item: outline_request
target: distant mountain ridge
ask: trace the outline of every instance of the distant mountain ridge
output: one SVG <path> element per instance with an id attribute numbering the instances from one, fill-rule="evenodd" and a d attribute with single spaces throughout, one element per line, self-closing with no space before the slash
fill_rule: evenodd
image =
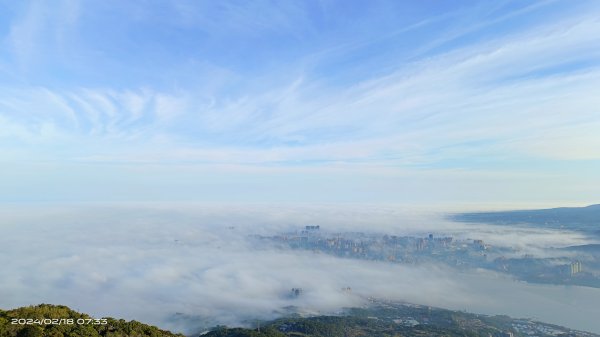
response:
<path id="1" fill-rule="evenodd" d="M 587 244 L 585 245 L 569 246 L 561 249 L 566 250 L 575 251 L 593 253 L 600 253 L 600 244 Z"/>
<path id="2" fill-rule="evenodd" d="M 510 225 L 523 224 L 549 228 L 576 230 L 600 234 L 600 204 L 595 204 L 583 207 L 565 207 L 545 209 L 529 210 L 519 210 L 488 212 L 481 212 L 459 213 L 449 215 L 448 218 L 454 221 L 472 223 L 486 223 L 502 225 Z"/>

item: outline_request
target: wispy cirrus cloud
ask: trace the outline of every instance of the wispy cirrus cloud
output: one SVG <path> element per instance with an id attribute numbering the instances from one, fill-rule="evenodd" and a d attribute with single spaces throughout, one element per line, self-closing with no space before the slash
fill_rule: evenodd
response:
<path id="1" fill-rule="evenodd" d="M 320 169 L 350 167 L 386 170 L 415 174 L 423 169 L 438 170 L 441 178 L 449 168 L 484 176 L 505 171 L 507 176 L 556 176 L 556 162 L 568 162 L 574 169 L 580 159 L 598 165 L 598 137 L 593 133 L 600 123 L 595 92 L 600 83 L 598 31 L 600 24 L 593 11 L 570 10 L 568 16 L 554 21 L 537 20 L 517 32 L 502 25 L 561 4 L 555 1 L 507 10 L 511 4 L 456 9 L 413 21 L 370 43 L 364 36 L 329 44 L 326 36 L 316 45 L 303 45 L 281 61 L 254 73 L 199 55 L 194 47 L 172 46 L 188 57 L 180 68 L 165 63 L 130 83 L 114 85 L 53 85 L 3 84 L 0 96 L 0 149 L 7 158 L 40 158 L 58 163 L 82 162 L 111 164 L 186 165 L 243 167 L 270 170 L 274 167 Z M 90 18 L 89 8 L 69 3 L 69 18 L 26 19 L 44 12 L 36 9 L 44 4 L 32 3 L 21 19 L 14 22 L 6 41 L 13 44 L 13 53 L 18 54 L 16 42 L 23 38 L 23 46 L 46 48 L 33 42 L 45 35 L 31 21 L 44 25 L 51 21 L 82 25 L 81 34 L 90 34 L 84 25 Z M 271 8 L 267 17 L 249 22 L 237 19 L 229 25 L 265 28 L 264 34 L 307 34 L 318 26 L 308 8 Z M 188 18 L 179 25 L 162 22 L 160 29 L 178 29 L 178 43 L 190 42 L 198 31 L 216 33 L 214 27 L 197 18 L 206 8 L 181 3 L 181 7 L 166 7 Z M 416 44 L 414 51 L 406 48 L 377 55 L 361 55 L 370 48 L 390 48 L 407 34 L 424 34 L 428 39 Z M 141 28 L 156 19 L 156 12 L 131 5 L 120 10 L 136 12 L 133 22 Z M 225 17 L 243 17 L 259 9 L 227 4 L 215 9 Z M 94 49 L 65 32 L 63 40 L 74 43 L 68 47 L 89 56 Z M 297 13 L 304 28 L 280 27 L 280 19 Z M 435 34 L 432 28 L 449 22 L 449 17 L 468 24 Z M 155 41 L 140 45 L 152 58 L 169 51 L 156 49 Z M 258 38 L 238 33 L 232 26 L 221 33 L 248 41 Z M 133 75 L 142 71 L 132 59 L 122 59 L 118 68 L 129 64 Z M 147 82 L 146 76 L 169 77 L 173 73 L 175 81 Z M 362 76 L 354 70 L 362 64 L 373 69 L 373 75 Z M 491 20 L 473 22 L 473 12 L 485 12 Z M 369 63 L 386 56 L 381 70 Z M 482 33 L 491 27 L 501 28 L 496 34 Z M 99 67 L 106 67 L 106 58 L 99 58 Z M 323 66 L 337 64 L 328 74 Z M 349 78 L 342 76 L 340 70 L 355 74 Z M 528 161 L 537 171 L 524 169 Z M 484 34 L 478 39 L 471 38 L 474 33 Z M 160 37 L 163 31 L 151 31 Z M 198 43 L 208 46 L 201 37 Z M 355 59 L 345 66 L 347 58 Z"/>
<path id="2" fill-rule="evenodd" d="M 150 136 L 159 130 L 166 137 L 173 137 L 202 151 L 203 146 L 215 151 L 252 151 L 265 153 L 267 163 L 268 153 L 288 152 L 289 156 L 273 156 L 278 161 L 293 160 L 295 154 L 304 153 L 300 160 L 321 160 L 328 156 L 332 159 L 347 160 L 364 159 L 383 160 L 387 157 L 412 157 L 423 156 L 432 151 L 470 142 L 509 143 L 521 146 L 537 134 L 556 133 L 556 137 L 562 137 L 582 123 L 597 123 L 596 100 L 592 94 L 600 78 L 596 68 L 570 69 L 568 63 L 589 61 L 596 54 L 593 31 L 598 28 L 598 21 L 588 20 L 571 27 L 553 30 L 535 39 L 527 36 L 506 41 L 490 42 L 482 49 L 471 48 L 416 63 L 414 70 L 401 69 L 391 75 L 361 83 L 346 89 L 327 89 L 315 82 L 300 78 L 283 87 L 230 99 L 202 93 L 198 96 L 187 90 L 172 94 L 146 89 L 116 91 L 111 89 L 79 89 L 67 92 L 42 88 L 8 90 L 2 99 L 3 115 L 26 128 L 33 120 L 51 122 L 66 135 L 96 135 L 128 138 L 136 134 Z M 593 158 L 594 141 L 578 145 L 579 153 L 585 150 Z M 532 62 L 530 57 L 543 59 L 544 54 L 548 61 Z"/>

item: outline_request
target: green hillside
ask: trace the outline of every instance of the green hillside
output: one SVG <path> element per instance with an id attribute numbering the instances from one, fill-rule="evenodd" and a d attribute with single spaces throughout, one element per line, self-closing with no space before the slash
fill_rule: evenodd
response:
<path id="1" fill-rule="evenodd" d="M 526 319 L 514 319 L 507 316 L 488 316 L 417 305 L 375 301 L 368 307 L 346 309 L 343 314 L 336 316 L 301 317 L 295 314 L 270 321 L 252 322 L 253 328 L 231 328 L 224 326 L 217 326 L 201 336 L 212 337 L 364 337 L 370 336 L 391 337 L 423 337 L 427 336 L 466 337 L 523 337 L 528 336 L 551 337 L 600 337 L 599 335 Z M 43 304 L 6 311 L 0 310 L 0 337 L 93 337 L 102 336 L 113 337 L 122 336 L 183 337 L 183 336 L 135 321 L 129 321 L 107 318 L 94 321 L 90 316 L 76 312 L 65 306 Z M 59 324 L 51 319 L 73 320 L 74 324 Z M 18 319 L 24 320 L 31 319 L 30 324 L 23 324 Z M 16 318 L 18 324 L 12 324 Z M 200 332 L 192 335 L 199 336 Z"/>
<path id="2" fill-rule="evenodd" d="M 526 319 L 514 319 L 507 316 L 490 316 L 416 305 L 411 305 L 389 302 L 378 302 L 366 308 L 357 308 L 347 309 L 345 313 L 339 316 L 287 317 L 268 322 L 256 323 L 256 328 L 250 329 L 219 327 L 215 328 L 204 336 L 209 337 L 361 337 L 373 336 L 386 337 L 413 337 L 436 336 L 456 337 L 460 336 L 503 337 L 516 337 L 535 336 L 542 337 L 559 336 L 598 337 L 599 335 Z"/>
<path id="3" fill-rule="evenodd" d="M 95 320 L 88 315 L 76 312 L 65 306 L 42 304 L 35 306 L 24 307 L 8 311 L 0 310 L 0 337 L 94 337 L 104 336 L 109 337 L 134 336 L 171 337 L 176 336 L 180 337 L 184 335 L 173 333 L 135 321 L 128 321 L 109 318 Z"/>

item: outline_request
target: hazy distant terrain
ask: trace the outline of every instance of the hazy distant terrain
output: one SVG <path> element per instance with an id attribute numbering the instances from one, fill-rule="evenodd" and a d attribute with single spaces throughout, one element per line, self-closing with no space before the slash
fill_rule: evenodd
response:
<path id="1" fill-rule="evenodd" d="M 344 258 L 375 261 L 383 261 L 394 264 L 415 265 L 430 265 L 443 264 L 458 271 L 469 272 L 481 269 L 509 275 L 519 280 L 535 283 L 562 285 L 576 285 L 600 288 L 600 251 L 597 244 L 570 246 L 562 248 L 548 247 L 540 247 L 535 251 L 522 249 L 506 242 L 502 245 L 489 243 L 477 237 L 477 233 L 473 233 L 471 238 L 455 237 L 451 235 L 439 236 L 437 232 L 425 236 L 411 235 L 398 236 L 379 233 L 321 231 L 319 227 L 306 225 L 306 229 L 269 236 L 256 236 L 255 246 L 261 247 L 268 243 L 284 249 L 305 250 L 327 254 Z"/>
<path id="2" fill-rule="evenodd" d="M 548 209 L 530 210 L 523 210 L 492 212 L 479 212 L 452 214 L 449 219 L 462 222 L 481 223 L 487 223 L 501 225 L 525 225 L 538 226 L 543 228 L 564 229 L 579 231 L 600 235 L 600 204 L 583 207 L 565 207 Z"/>
<path id="3" fill-rule="evenodd" d="M 565 328 L 560 326 L 538 322 L 531 319 L 514 319 L 507 316 L 492 316 L 480 315 L 423 306 L 373 300 L 373 304 L 359 308 L 349 308 L 334 316 L 296 317 L 285 317 L 269 322 L 257 322 L 256 327 L 248 329 L 232 329 L 225 327 L 218 327 L 205 335 L 211 337 L 258 336 L 313 336 L 317 337 L 352 336 L 447 336 L 474 336 L 489 337 L 530 336 L 547 337 L 551 336 L 596 337 L 600 335 Z"/>

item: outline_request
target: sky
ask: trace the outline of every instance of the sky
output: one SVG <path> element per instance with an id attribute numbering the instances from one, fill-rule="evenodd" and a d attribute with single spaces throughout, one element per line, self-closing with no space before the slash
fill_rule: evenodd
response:
<path id="1" fill-rule="evenodd" d="M 593 1 L 251 1 L 0 1 L 0 201 L 4 203 L 141 202 L 245 202 L 440 203 L 591 204 L 600 200 L 600 68 L 600 3 Z"/>

